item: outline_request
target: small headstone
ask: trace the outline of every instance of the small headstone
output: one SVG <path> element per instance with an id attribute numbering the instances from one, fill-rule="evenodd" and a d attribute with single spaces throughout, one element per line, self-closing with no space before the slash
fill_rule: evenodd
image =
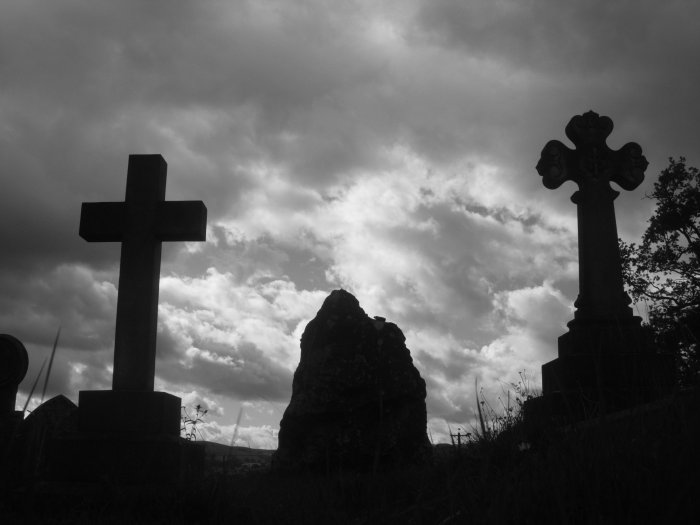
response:
<path id="1" fill-rule="evenodd" d="M 280 424 L 278 449 L 273 458 L 273 467 L 282 470 L 364 469 L 418 463 L 430 456 L 430 445 L 426 432 L 426 387 L 405 345 L 405 338 L 399 327 L 381 317 L 369 318 L 354 296 L 343 290 L 335 290 L 327 297 L 315 318 L 307 326 L 301 338 L 301 360 L 294 375 L 292 397 Z"/>
<path id="2" fill-rule="evenodd" d="M 15 459 L 19 464 L 21 475 L 25 480 L 38 479 L 42 477 L 46 463 L 48 448 L 51 440 L 77 431 L 77 406 L 63 395 L 58 395 L 41 404 L 24 419 L 18 429 L 18 438 L 15 448 Z"/>
<path id="3" fill-rule="evenodd" d="M 16 396 L 19 385 L 24 378 L 28 368 L 28 354 L 23 344 L 16 338 L 7 334 L 0 334 L 0 418 L 15 413 Z"/>
<path id="4" fill-rule="evenodd" d="M 19 385 L 24 378 L 28 368 L 28 354 L 23 344 L 16 338 L 7 334 L 0 334 L 0 469 L 4 463 L 7 449 L 13 440 L 17 428 L 22 419 L 22 412 L 16 410 L 16 397 Z"/>
<path id="5" fill-rule="evenodd" d="M 643 180 L 647 162 L 638 143 L 628 143 L 615 152 L 605 143 L 613 128 L 613 120 L 590 111 L 572 118 L 565 130 L 567 136 L 577 148 L 572 150 L 557 140 L 549 141 L 544 148 L 536 168 L 546 188 L 555 189 L 568 180 L 575 182 L 579 188 L 570 199 L 578 206 L 579 296 L 574 304 L 576 311 L 573 320 L 568 323 L 569 332 L 558 338 L 558 358 L 542 366 L 543 395 L 546 401 L 551 403 L 555 411 L 575 419 L 612 411 L 650 400 L 668 391 L 673 383 L 673 358 L 656 352 L 649 333 L 641 326 L 641 318 L 634 316 L 623 283 L 613 200 L 620 194 L 609 186 L 612 180 L 625 190 L 634 190 Z"/>

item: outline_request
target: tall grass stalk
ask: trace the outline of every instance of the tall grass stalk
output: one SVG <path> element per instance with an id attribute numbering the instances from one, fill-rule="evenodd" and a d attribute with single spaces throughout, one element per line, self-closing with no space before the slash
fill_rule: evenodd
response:
<path id="1" fill-rule="evenodd" d="M 26 411 L 34 392 L 48 359 L 49 358 L 45 358 L 35 379 L 32 386 L 24 405 L 22 410 L 23 416 Z"/>
<path id="2" fill-rule="evenodd" d="M 243 406 L 241 403 L 237 417 L 231 441 L 230 446 L 234 446 L 239 431 L 239 427 L 243 412 Z"/>
<path id="3" fill-rule="evenodd" d="M 475 390 L 477 406 L 478 416 L 481 430 L 481 434 L 483 438 L 488 440 L 489 436 L 485 423 L 483 414 L 481 406 L 485 401 L 479 399 L 478 385 L 475 377 Z"/>
<path id="4" fill-rule="evenodd" d="M 41 399 L 41 403 L 43 403 L 45 396 L 50 376 L 54 359 L 61 330 L 61 327 L 59 326 L 54 342 L 53 347 L 49 361 L 49 364 L 43 387 Z"/>

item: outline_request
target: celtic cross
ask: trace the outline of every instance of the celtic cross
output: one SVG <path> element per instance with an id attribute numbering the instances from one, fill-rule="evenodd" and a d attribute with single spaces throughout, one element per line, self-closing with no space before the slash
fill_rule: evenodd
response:
<path id="1" fill-rule="evenodd" d="M 616 151 L 610 149 L 605 141 L 613 129 L 612 119 L 590 111 L 572 118 L 565 129 L 566 135 L 577 148 L 572 150 L 557 140 L 551 140 L 545 145 L 536 168 L 546 188 L 555 189 L 568 180 L 575 182 L 579 188 L 570 199 L 577 205 L 579 266 L 579 295 L 576 301 L 575 319 L 591 319 L 632 317 L 629 298 L 624 291 L 613 200 L 620 194 L 609 186 L 611 180 L 627 191 L 635 189 L 644 180 L 644 172 L 648 164 L 639 145 L 635 143 L 628 143 Z"/>

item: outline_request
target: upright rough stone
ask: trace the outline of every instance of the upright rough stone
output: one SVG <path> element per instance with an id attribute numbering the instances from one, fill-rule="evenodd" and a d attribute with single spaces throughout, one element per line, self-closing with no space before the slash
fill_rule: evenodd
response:
<path id="1" fill-rule="evenodd" d="M 673 362 L 671 356 L 658 354 L 654 348 L 649 334 L 641 325 L 641 319 L 633 315 L 629 298 L 624 291 L 613 200 L 620 194 L 608 185 L 612 180 L 625 190 L 634 190 L 642 181 L 648 164 L 638 143 L 627 143 L 618 151 L 611 150 L 605 143 L 613 128 L 613 120 L 590 111 L 571 119 L 565 130 L 567 137 L 577 146 L 573 151 L 555 139 L 545 145 L 536 168 L 547 188 L 555 189 L 568 180 L 576 182 L 579 188 L 570 199 L 577 205 L 579 240 L 579 292 L 574 319 L 568 323 L 569 332 L 560 337 L 558 343 L 559 357 L 542 367 L 543 395 L 575 418 L 614 410 L 649 400 L 667 391 L 673 382 Z"/>
<path id="2" fill-rule="evenodd" d="M 273 459 L 273 467 L 285 470 L 312 470 L 363 469 L 422 462 L 430 455 L 430 444 L 426 434 L 426 387 L 405 345 L 405 337 L 397 326 L 379 317 L 369 318 L 353 295 L 343 290 L 335 290 L 327 297 L 315 318 L 307 326 L 301 338 L 301 360 L 294 375 L 292 397 L 280 424 L 279 445 Z"/>

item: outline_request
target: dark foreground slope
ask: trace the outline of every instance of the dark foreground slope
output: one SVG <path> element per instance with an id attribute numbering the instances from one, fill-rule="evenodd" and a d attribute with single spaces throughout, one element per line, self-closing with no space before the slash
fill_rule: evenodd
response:
<path id="1" fill-rule="evenodd" d="M 177 491 L 104 487 L 90 495 L 50 493 L 7 487 L 0 494 L 0 514 L 3 523 L 98 523 L 305 524 L 367 524 L 546 523 L 698 523 L 697 495 L 700 488 L 700 412 L 697 398 L 673 402 L 652 411 L 567 431 L 547 431 L 528 449 L 516 427 L 493 440 L 482 440 L 458 450 L 450 446 L 439 446 L 431 464 L 375 474 L 335 472 L 313 475 L 281 475 L 266 471 L 232 474 L 211 474 L 202 482 Z"/>

